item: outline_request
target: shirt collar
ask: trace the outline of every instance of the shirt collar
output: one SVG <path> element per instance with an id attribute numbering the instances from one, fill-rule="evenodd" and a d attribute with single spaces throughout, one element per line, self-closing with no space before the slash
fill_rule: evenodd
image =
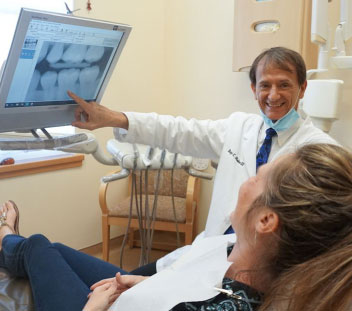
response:
<path id="1" fill-rule="evenodd" d="M 277 137 L 278 145 L 281 147 L 297 130 L 301 125 L 303 122 L 303 120 L 301 116 L 300 117 L 290 128 L 289 128 L 283 131 L 281 131 L 277 132 Z M 263 121 L 264 128 L 264 132 L 270 127 L 264 122 Z"/>

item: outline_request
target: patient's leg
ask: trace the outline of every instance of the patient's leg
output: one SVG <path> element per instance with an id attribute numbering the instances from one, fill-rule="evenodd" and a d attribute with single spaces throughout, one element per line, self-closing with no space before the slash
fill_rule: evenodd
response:
<path id="1" fill-rule="evenodd" d="M 41 311 L 63 311 L 82 310 L 87 300 L 87 296 L 90 291 L 88 286 L 81 280 L 59 253 L 43 235 L 34 235 L 27 239 L 16 235 L 6 235 L 3 240 L 3 247 L 0 253 L 0 266 L 6 268 L 13 276 L 27 276 L 30 282 L 33 294 L 35 309 Z"/>
<path id="2" fill-rule="evenodd" d="M 28 277 L 31 284 L 35 306 L 37 311 L 63 311 L 82 310 L 86 302 L 90 284 L 86 284 L 74 270 L 77 266 L 71 267 L 60 252 L 47 238 L 42 235 L 33 235 L 27 239 L 18 235 L 13 234 L 12 228 L 16 220 L 16 213 L 11 212 L 13 209 L 12 203 L 1 206 L 0 213 L 6 211 L 6 225 L 0 227 L 1 250 L 0 253 L 0 267 L 6 268 L 12 275 L 19 277 Z M 78 262 L 82 267 L 80 274 L 85 274 L 82 270 L 85 266 L 87 276 L 91 272 L 98 278 L 98 272 L 104 272 L 103 268 L 99 267 L 98 260 L 94 262 L 87 255 L 83 258 L 82 256 L 76 258 L 82 261 Z M 73 263 L 75 257 L 71 254 L 80 253 L 70 248 L 71 258 Z M 117 270 L 116 268 L 109 277 L 114 277 Z M 107 274 L 101 274 L 99 280 L 105 277 Z M 104 268 L 109 264 L 102 262 L 99 264 L 104 264 Z"/>
<path id="3" fill-rule="evenodd" d="M 116 272 L 127 273 L 108 263 L 101 260 L 82 253 L 58 243 L 53 244 L 43 235 L 36 235 L 26 238 L 13 234 L 13 229 L 16 219 L 16 214 L 11 204 L 1 208 L 6 210 L 7 216 L 6 223 L 9 225 L 0 227 L 0 238 L 1 242 L 0 261 L 0 267 L 6 268 L 12 275 L 22 277 L 28 277 L 31 284 L 35 306 L 37 311 L 63 311 L 82 310 L 87 300 L 90 286 L 101 279 L 114 277 Z"/>
<path id="4" fill-rule="evenodd" d="M 99 281 L 106 278 L 110 278 L 115 276 L 118 271 L 122 274 L 127 274 L 127 272 L 107 262 L 92 256 L 83 253 L 79 251 L 73 249 L 60 243 L 53 243 L 52 245 L 59 251 L 62 256 L 79 277 L 83 281 L 90 287 L 90 286 Z"/>

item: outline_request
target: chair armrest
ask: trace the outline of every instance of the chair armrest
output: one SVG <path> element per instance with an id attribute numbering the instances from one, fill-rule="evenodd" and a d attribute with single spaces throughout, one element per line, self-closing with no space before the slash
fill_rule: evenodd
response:
<path id="1" fill-rule="evenodd" d="M 107 215 L 108 214 L 107 199 L 107 193 L 108 187 L 110 183 L 109 182 L 107 183 L 101 181 L 100 183 L 99 190 L 99 202 L 101 210 L 103 215 Z M 119 169 L 112 171 L 108 173 L 108 175 L 115 174 L 121 171 L 121 168 L 117 168 Z"/>
<path id="2" fill-rule="evenodd" d="M 187 184 L 186 197 L 186 223 L 190 223 L 193 221 L 194 217 L 194 213 L 195 213 L 198 206 L 199 197 L 200 179 L 196 177 L 192 176 L 189 176 Z"/>

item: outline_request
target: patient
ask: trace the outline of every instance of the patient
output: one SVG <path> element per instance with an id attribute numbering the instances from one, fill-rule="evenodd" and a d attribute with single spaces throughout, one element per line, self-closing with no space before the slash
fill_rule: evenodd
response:
<path id="1" fill-rule="evenodd" d="M 179 304 L 171 310 L 257 310 L 324 311 L 328 310 L 341 311 L 350 309 L 352 294 L 352 154 L 341 147 L 331 145 L 317 144 L 302 147 L 293 154 L 284 156 L 262 167 L 256 176 L 251 178 L 241 186 L 236 210 L 232 213 L 232 223 L 237 235 L 237 241 L 227 259 L 232 263 L 224 278 L 223 287 L 230 288 L 245 299 L 230 298 L 224 294 L 220 294 L 206 301 Z M 19 215 L 15 204 L 10 201 L 2 205 L 0 212 L 0 248 L 0 266 L 9 270 L 12 274 L 29 278 L 32 288 L 36 310 L 81 310 L 90 311 L 107 310 L 120 293 L 144 279 L 144 277 L 128 275 L 114 266 L 59 244 L 51 244 L 43 235 L 35 235 L 26 239 L 14 233 Z M 91 288 L 93 291 L 86 302 Z M 157 299 L 157 295 L 149 299 Z"/>

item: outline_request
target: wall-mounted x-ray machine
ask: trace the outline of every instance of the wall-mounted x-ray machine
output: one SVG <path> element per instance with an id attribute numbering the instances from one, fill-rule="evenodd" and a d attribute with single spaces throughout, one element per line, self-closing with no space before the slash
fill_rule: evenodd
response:
<path id="1" fill-rule="evenodd" d="M 303 109 L 312 119 L 314 123 L 324 131 L 329 132 L 333 122 L 339 118 L 339 111 L 342 100 L 343 87 L 344 81 L 336 79 L 337 73 L 343 74 L 348 72 L 352 75 L 352 0 L 312 0 L 312 5 L 311 39 L 319 48 L 317 68 L 307 71 L 308 85 L 303 103 Z M 335 25 L 330 25 L 329 20 L 329 5 L 339 2 L 340 6 L 339 22 Z"/>
<path id="2" fill-rule="evenodd" d="M 324 131 L 329 132 L 333 121 L 338 119 L 339 105 L 342 99 L 343 81 L 336 79 L 334 74 L 329 72 L 339 70 L 352 72 L 352 0 L 235 0 L 233 71 L 244 71 L 248 70 L 255 57 L 265 49 L 275 46 L 284 46 L 297 51 L 303 56 L 307 65 L 307 71 L 308 86 L 301 107 L 305 113 L 311 117 L 314 123 Z M 329 25 L 329 16 L 330 2 L 334 4 L 340 3 L 340 19 L 337 25 Z M 319 73 L 324 73 L 324 78 L 319 78 Z"/>

